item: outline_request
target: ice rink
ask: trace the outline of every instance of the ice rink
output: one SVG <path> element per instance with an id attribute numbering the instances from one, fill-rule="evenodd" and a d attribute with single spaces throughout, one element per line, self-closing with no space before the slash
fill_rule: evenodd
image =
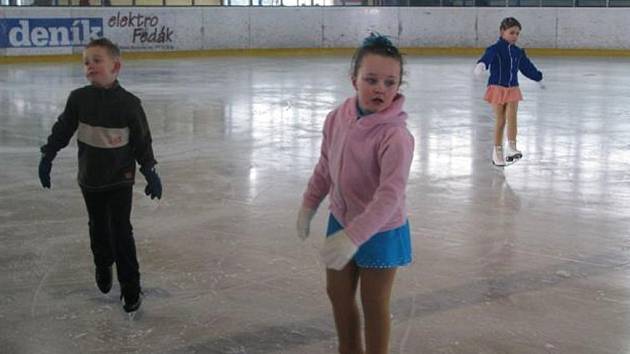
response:
<path id="1" fill-rule="evenodd" d="M 0 353 L 271 353 L 329 354 L 336 352 L 336 335 L 324 281 L 324 268 L 318 257 L 327 217 L 327 200 L 313 222 L 311 238 L 303 243 L 296 238 L 295 219 L 304 188 L 318 157 L 325 114 L 354 92 L 348 78 L 350 56 L 297 57 L 225 57 L 194 59 L 126 61 L 119 82 L 142 99 L 154 139 L 154 146 L 165 197 L 157 203 L 144 196 L 144 178 L 137 176 L 132 217 L 145 296 L 141 312 L 131 321 L 121 309 L 118 283 L 107 296 L 100 293 L 94 283 L 85 207 L 76 179 L 76 145 L 74 141 L 53 161 L 52 190 L 42 189 L 36 176 L 40 150 L 71 89 L 85 85 L 81 63 L 0 65 Z M 407 194 L 415 262 L 398 272 L 392 299 L 391 353 L 513 353 L 621 354 L 630 352 L 630 59 L 539 57 L 531 58 L 545 76 L 546 90 L 521 75 L 522 100 L 519 111 L 519 147 L 525 155 L 519 163 L 502 169 L 490 165 L 494 121 L 490 107 L 482 100 L 486 82 L 471 75 L 477 58 L 407 56 L 403 89 L 409 127 L 417 142 Z"/>

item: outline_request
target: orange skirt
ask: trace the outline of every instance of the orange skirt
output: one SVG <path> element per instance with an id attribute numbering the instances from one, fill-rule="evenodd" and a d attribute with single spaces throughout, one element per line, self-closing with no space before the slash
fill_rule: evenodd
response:
<path id="1" fill-rule="evenodd" d="M 509 87 L 510 88 L 497 85 L 488 85 L 484 98 L 488 103 L 493 104 L 504 104 L 510 102 L 517 102 L 523 99 L 519 86 Z"/>

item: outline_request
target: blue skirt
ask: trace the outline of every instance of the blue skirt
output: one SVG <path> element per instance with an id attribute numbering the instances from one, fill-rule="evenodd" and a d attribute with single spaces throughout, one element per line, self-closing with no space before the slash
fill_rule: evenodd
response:
<path id="1" fill-rule="evenodd" d="M 412 261 L 409 220 L 407 220 L 404 225 L 394 229 L 378 233 L 370 238 L 367 242 L 360 246 L 353 259 L 357 265 L 362 268 L 393 268 L 407 265 Z M 327 237 L 344 228 L 334 216 L 330 214 L 327 230 Z"/>

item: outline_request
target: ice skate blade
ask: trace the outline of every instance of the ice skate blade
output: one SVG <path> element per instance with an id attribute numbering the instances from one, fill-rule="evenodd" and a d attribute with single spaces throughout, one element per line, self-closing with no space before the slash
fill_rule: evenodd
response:
<path id="1" fill-rule="evenodd" d="M 516 163 L 521 159 L 519 158 L 515 158 L 509 161 L 506 160 L 506 166 L 508 166 L 512 165 Z"/>
<path id="2" fill-rule="evenodd" d="M 127 320 L 132 321 L 140 320 L 142 316 L 141 309 L 138 309 L 138 310 L 130 312 L 126 312 L 125 314 L 127 318 Z"/>
<path id="3" fill-rule="evenodd" d="M 511 156 L 507 156 L 506 158 L 506 162 L 511 162 L 516 161 L 522 158 L 522 154 L 518 154 Z"/>

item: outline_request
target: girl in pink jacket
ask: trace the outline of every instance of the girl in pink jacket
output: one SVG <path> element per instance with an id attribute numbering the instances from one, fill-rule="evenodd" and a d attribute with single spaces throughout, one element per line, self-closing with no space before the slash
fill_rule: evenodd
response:
<path id="1" fill-rule="evenodd" d="M 322 257 L 327 269 L 327 291 L 332 304 L 339 341 L 339 353 L 363 353 L 358 308 L 355 298 L 358 282 L 361 284 L 361 297 L 365 322 L 365 345 L 368 353 L 388 353 L 390 326 L 389 300 L 397 267 L 411 263 L 411 242 L 405 202 L 405 191 L 414 149 L 414 139 L 406 127 L 407 114 L 403 110 L 404 96 L 398 92 L 403 75 L 403 60 L 399 51 L 386 37 L 372 34 L 354 54 L 350 79 L 357 94 L 328 114 L 324 125 L 320 159 L 309 181 L 297 221 L 298 236 L 303 239 L 308 238 L 310 222 L 325 195 L 330 195 L 330 215 L 326 240 L 322 252 Z"/>

